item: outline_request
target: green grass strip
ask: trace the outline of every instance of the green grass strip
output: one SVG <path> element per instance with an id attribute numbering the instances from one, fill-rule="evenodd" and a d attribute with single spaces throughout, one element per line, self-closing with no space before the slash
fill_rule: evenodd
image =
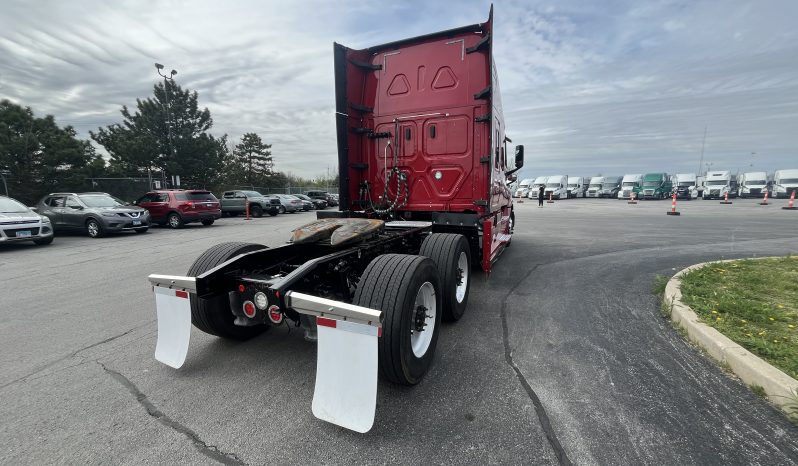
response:
<path id="1" fill-rule="evenodd" d="M 762 358 L 792 377 L 798 379 L 798 256 L 787 256 L 782 258 L 738 261 L 708 265 L 683 275 L 681 285 L 682 301 L 693 309 L 703 322 L 713 327 L 743 347 Z"/>

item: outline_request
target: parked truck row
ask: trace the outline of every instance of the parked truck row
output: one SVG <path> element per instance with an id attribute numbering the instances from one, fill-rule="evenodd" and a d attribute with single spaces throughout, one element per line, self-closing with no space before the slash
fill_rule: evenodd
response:
<path id="1" fill-rule="evenodd" d="M 514 197 L 537 199 L 543 185 L 545 198 L 560 199 L 585 197 L 592 198 L 643 199 L 664 199 L 676 194 L 677 198 L 685 200 L 700 199 L 745 198 L 749 197 L 762 198 L 767 191 L 769 198 L 788 198 L 793 191 L 798 191 L 798 169 L 777 170 L 771 177 L 767 172 L 747 172 L 740 174 L 735 174 L 728 170 L 709 171 L 703 175 L 692 173 L 669 174 L 665 172 L 658 172 L 643 174 L 627 174 L 621 177 L 615 176 L 599 176 L 589 177 L 556 175 L 522 179 L 514 193 Z"/>

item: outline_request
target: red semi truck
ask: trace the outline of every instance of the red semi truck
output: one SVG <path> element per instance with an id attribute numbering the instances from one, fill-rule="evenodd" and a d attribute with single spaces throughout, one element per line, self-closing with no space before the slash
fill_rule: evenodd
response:
<path id="1" fill-rule="evenodd" d="M 274 326 L 295 325 L 304 327 L 306 339 L 318 342 L 317 370 L 312 409 L 316 417 L 362 433 L 368 431 L 374 423 L 378 371 L 390 382 L 412 386 L 421 380 L 431 364 L 442 320 L 457 321 L 466 311 L 473 257 L 486 272 L 511 239 L 514 217 L 507 179 L 523 165 L 523 145 L 515 148 L 514 168 L 508 166 L 508 150 L 494 61 L 493 60 L 492 10 L 487 22 L 359 50 L 334 45 L 338 151 L 341 179 L 339 212 L 318 211 L 319 220 L 294 231 L 290 243 L 273 248 L 251 243 L 222 243 L 201 254 L 185 276 L 149 275 L 155 292 L 158 323 L 156 359 L 177 369 L 185 363 L 192 326 L 211 335 L 240 340 L 253 337 Z"/>

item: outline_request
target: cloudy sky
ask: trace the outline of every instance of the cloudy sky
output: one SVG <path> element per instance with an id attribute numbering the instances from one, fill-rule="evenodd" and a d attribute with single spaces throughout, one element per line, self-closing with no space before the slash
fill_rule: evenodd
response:
<path id="1" fill-rule="evenodd" d="M 698 170 L 703 132 L 707 128 L 705 159 L 715 169 L 798 169 L 798 0 L 720 1 L 578 1 L 550 1 L 496 1 L 495 50 L 509 137 L 526 146 L 527 162 L 523 175 L 560 173 L 581 174 Z M 33 108 L 37 114 L 52 113 L 60 124 L 74 126 L 83 138 L 98 126 L 119 122 L 119 108 L 149 95 L 157 78 L 154 61 L 178 70 L 178 83 L 199 92 L 201 104 L 211 109 L 217 136 L 226 133 L 234 140 L 252 130 L 271 143 L 278 169 L 306 176 L 320 175 L 336 164 L 332 41 L 358 48 L 486 20 L 490 4 L 486 1 L 431 2 L 416 0 L 397 2 L 335 0 L 315 2 L 219 1 L 3 1 L 0 17 L 0 96 Z"/>

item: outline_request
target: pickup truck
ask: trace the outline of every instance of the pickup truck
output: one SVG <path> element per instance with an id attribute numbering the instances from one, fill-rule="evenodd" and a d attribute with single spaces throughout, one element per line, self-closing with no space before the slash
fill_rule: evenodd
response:
<path id="1" fill-rule="evenodd" d="M 251 216 L 258 218 L 267 213 L 271 216 L 275 216 L 281 211 L 281 205 L 280 200 L 272 196 L 265 196 L 256 191 L 226 191 L 220 198 L 221 210 L 223 215 L 236 216 L 240 214 L 246 214 L 246 206 L 249 201 L 249 211 Z"/>

